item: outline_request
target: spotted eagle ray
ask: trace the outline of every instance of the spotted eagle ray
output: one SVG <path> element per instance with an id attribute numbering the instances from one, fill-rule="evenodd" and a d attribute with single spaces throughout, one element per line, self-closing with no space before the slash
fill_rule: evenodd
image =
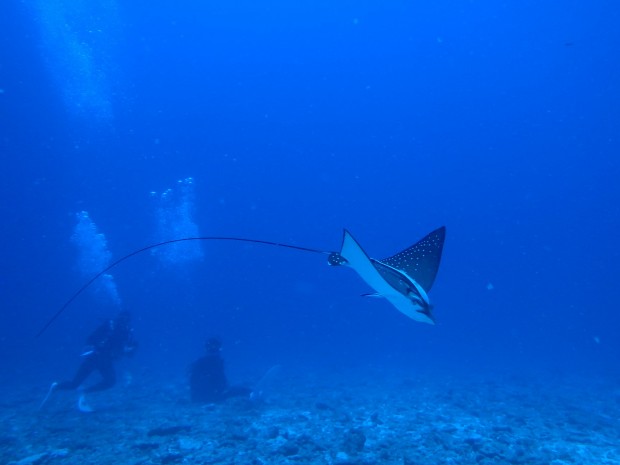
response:
<path id="1" fill-rule="evenodd" d="M 428 294 L 434 282 L 441 258 L 445 236 L 445 227 L 440 227 L 410 247 L 392 256 L 382 260 L 377 260 L 369 257 L 349 232 L 345 228 L 340 252 L 333 252 L 281 243 L 254 239 L 231 237 L 187 237 L 165 241 L 147 246 L 123 256 L 96 274 L 78 289 L 43 326 L 36 336 L 41 336 L 72 302 L 99 278 L 124 261 L 143 252 L 170 244 L 188 241 L 231 241 L 255 243 L 323 254 L 328 255 L 328 264 L 334 266 L 348 266 L 354 269 L 376 292 L 365 296 L 384 297 L 401 312 L 417 321 L 433 324 L 432 306 L 429 301 Z"/>
<path id="2" fill-rule="evenodd" d="M 377 292 L 373 294 L 364 294 L 369 296 L 386 298 L 394 307 L 407 316 L 417 321 L 431 324 L 435 323 L 431 305 L 427 294 L 433 285 L 438 269 L 442 253 L 445 236 L 445 227 L 441 227 L 432 232 L 410 247 L 392 256 L 382 260 L 377 260 L 369 257 L 350 233 L 345 228 L 341 252 L 331 252 L 327 262 L 333 266 L 345 265 L 354 269 L 366 283 Z"/>

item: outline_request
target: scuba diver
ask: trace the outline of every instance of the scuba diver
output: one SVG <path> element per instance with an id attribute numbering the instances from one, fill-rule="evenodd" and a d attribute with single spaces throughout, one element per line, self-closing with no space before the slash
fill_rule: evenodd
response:
<path id="1" fill-rule="evenodd" d="M 190 382 L 191 398 L 192 402 L 201 403 L 214 403 L 221 402 L 232 397 L 245 397 L 252 400 L 254 396 L 252 389 L 241 386 L 229 386 L 225 372 L 224 365 L 224 361 L 221 355 L 222 343 L 217 337 L 212 337 L 207 340 L 205 345 L 206 355 L 198 359 L 191 365 L 190 372 Z"/>
<path id="2" fill-rule="evenodd" d="M 40 407 L 44 405 L 54 391 L 59 390 L 71 390 L 80 389 L 80 394 L 78 405 L 81 412 L 92 412 L 85 399 L 85 394 L 109 389 L 116 384 L 116 374 L 113 363 L 123 356 L 132 356 L 137 346 L 130 323 L 131 317 L 129 312 L 125 311 L 119 313 L 116 317 L 105 322 L 96 329 L 87 339 L 87 346 L 82 354 L 83 360 L 72 380 L 52 383 L 48 392 Z M 98 371 L 101 376 L 101 381 L 83 389 L 81 385 L 94 371 Z"/>

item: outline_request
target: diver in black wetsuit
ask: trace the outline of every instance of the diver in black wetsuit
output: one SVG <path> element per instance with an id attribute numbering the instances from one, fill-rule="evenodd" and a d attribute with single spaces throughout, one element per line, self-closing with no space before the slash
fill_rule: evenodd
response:
<path id="1" fill-rule="evenodd" d="M 85 403 L 84 394 L 109 389 L 116 383 L 116 374 L 113 363 L 124 355 L 131 356 L 137 347 L 130 324 L 130 313 L 125 311 L 118 314 L 116 318 L 107 321 L 98 327 L 87 339 L 87 347 L 82 355 L 84 359 L 72 380 L 53 383 L 41 406 L 45 403 L 54 390 L 71 390 L 78 389 L 82 384 L 95 370 L 101 374 L 101 380 L 97 383 L 83 389 L 79 401 L 79 410 L 86 411 L 92 410 Z"/>
<path id="2" fill-rule="evenodd" d="M 231 397 L 246 397 L 251 398 L 252 390 L 249 388 L 241 386 L 229 386 L 224 367 L 224 361 L 221 355 L 221 341 L 217 338 L 213 337 L 208 339 L 205 346 L 206 350 L 206 355 L 197 360 L 191 365 L 190 374 L 190 380 L 191 398 L 192 402 L 201 403 L 214 403 L 221 402 Z"/>

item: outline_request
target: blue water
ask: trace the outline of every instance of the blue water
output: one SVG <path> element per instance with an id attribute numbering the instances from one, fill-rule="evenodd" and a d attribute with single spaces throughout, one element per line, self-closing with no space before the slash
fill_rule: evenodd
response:
<path id="1" fill-rule="evenodd" d="M 1 276 L 0 351 L 3 377 L 43 384 L 74 369 L 83 340 L 94 327 L 121 307 L 131 311 L 140 348 L 133 362 L 139 371 L 181 377 L 209 335 L 220 335 L 231 370 L 254 369 L 260 373 L 276 362 L 297 371 L 379 367 L 417 372 L 563 374 L 617 378 L 620 374 L 618 229 L 620 225 L 620 60 L 620 7 L 614 2 L 492 1 L 384 2 L 323 1 L 151 2 L 4 1 L 0 15 L 0 155 Z M 143 253 L 112 269 L 107 282 L 80 295 L 39 339 L 35 333 L 93 273 L 80 258 L 113 259 L 157 241 L 185 235 L 237 236 L 337 251 L 344 227 L 350 230 L 373 258 L 389 257 L 443 224 L 448 228 L 443 258 L 430 298 L 435 305 L 436 327 L 413 322 L 382 300 L 359 297 L 370 290 L 352 270 L 328 268 L 324 256 L 266 246 L 210 242 L 162 254 Z M 74 239 L 81 211 L 93 222 L 82 242 Z M 160 197 L 169 189 L 177 192 L 170 202 Z M 191 193 L 177 190 L 191 177 Z"/>

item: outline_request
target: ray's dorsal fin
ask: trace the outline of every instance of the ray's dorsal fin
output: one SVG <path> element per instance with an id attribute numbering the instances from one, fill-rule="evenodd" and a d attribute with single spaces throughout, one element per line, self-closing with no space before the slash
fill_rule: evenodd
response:
<path id="1" fill-rule="evenodd" d="M 426 292 L 430 291 L 435 279 L 441 259 L 446 230 L 445 225 L 433 231 L 416 243 L 408 248 L 390 257 L 377 261 L 403 271 L 417 282 Z"/>

